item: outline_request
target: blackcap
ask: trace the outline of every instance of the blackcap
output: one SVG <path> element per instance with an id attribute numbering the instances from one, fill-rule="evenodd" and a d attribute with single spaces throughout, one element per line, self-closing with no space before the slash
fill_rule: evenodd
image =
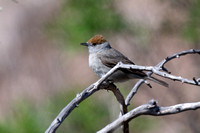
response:
<path id="1" fill-rule="evenodd" d="M 102 35 L 96 35 L 93 37 L 85 43 L 81 43 L 81 45 L 87 46 L 89 51 L 89 65 L 93 70 L 100 78 L 104 75 L 119 62 L 121 62 L 125 64 L 134 64 L 134 63 L 121 53 L 115 49 L 110 46 L 109 42 L 104 39 Z M 107 80 L 111 81 L 112 82 L 121 82 L 126 81 L 130 79 L 136 79 L 134 78 L 141 79 L 147 79 L 153 81 L 162 85 L 166 87 L 169 85 L 163 81 L 160 80 L 153 77 L 148 76 L 147 74 L 140 70 L 132 69 L 121 69 L 119 70 L 118 70 L 110 76 Z"/>

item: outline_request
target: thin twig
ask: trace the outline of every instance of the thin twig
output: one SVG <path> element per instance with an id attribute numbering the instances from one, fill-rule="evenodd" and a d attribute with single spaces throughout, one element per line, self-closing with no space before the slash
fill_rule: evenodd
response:
<path id="1" fill-rule="evenodd" d="M 171 56 L 169 56 L 167 57 L 158 64 L 157 67 L 161 68 L 165 66 L 164 65 L 168 62 L 173 59 L 178 58 L 181 56 L 188 54 L 200 54 L 200 49 L 189 49 L 191 50 L 182 51 Z"/>
<path id="2" fill-rule="evenodd" d="M 126 106 L 130 105 L 130 102 L 133 97 L 137 92 L 137 91 L 139 88 L 145 81 L 144 79 L 140 79 L 134 86 L 127 96 L 127 97 L 125 101 Z"/>

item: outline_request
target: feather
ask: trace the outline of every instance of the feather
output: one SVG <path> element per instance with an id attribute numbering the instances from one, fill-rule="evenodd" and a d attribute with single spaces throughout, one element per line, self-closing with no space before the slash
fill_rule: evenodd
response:
<path id="1" fill-rule="evenodd" d="M 102 53 L 100 57 L 99 55 L 99 58 L 104 65 L 110 68 L 112 68 L 119 62 L 121 62 L 125 64 L 133 64 L 134 66 L 134 63 L 118 51 L 112 48 L 113 49 L 109 49 L 109 52 L 105 52 L 104 50 L 104 52 L 108 54 L 104 55 Z M 130 73 L 133 74 L 137 75 L 139 79 L 140 78 L 148 76 L 143 72 L 144 71 L 133 69 L 119 69 L 125 73 L 130 74 Z"/>

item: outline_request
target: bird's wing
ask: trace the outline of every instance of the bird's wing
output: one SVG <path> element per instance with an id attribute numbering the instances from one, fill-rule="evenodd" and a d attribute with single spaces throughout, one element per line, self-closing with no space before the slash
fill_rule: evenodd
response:
<path id="1" fill-rule="evenodd" d="M 127 64 L 135 64 L 126 57 L 118 51 L 114 49 L 109 49 L 108 53 L 107 51 L 106 54 L 100 54 L 99 59 L 100 57 L 101 62 L 108 67 L 112 68 L 113 67 L 119 62 L 121 61 L 122 63 Z"/>
<path id="2" fill-rule="evenodd" d="M 99 58 L 104 65 L 108 67 L 112 68 L 119 62 L 121 62 L 125 64 L 133 64 L 134 66 L 134 63 L 118 51 L 114 49 L 110 49 L 108 53 L 107 51 L 107 54 L 99 56 Z M 135 74 L 141 77 L 145 77 L 147 76 L 144 72 L 140 70 L 130 69 L 119 69 L 126 73 L 130 73 Z M 110 51 L 111 50 L 113 51 Z"/>

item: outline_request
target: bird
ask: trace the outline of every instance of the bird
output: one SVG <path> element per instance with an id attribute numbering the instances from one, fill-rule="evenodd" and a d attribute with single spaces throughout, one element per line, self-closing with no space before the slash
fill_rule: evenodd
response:
<path id="1" fill-rule="evenodd" d="M 122 62 L 123 64 L 127 64 L 136 65 L 133 62 L 120 52 L 117 50 L 111 47 L 110 43 L 101 35 L 96 35 L 84 43 L 80 43 L 81 45 L 86 46 L 88 47 L 89 55 L 89 65 L 98 76 L 100 78 L 103 76 L 114 67 L 117 63 Z M 147 75 L 144 71 L 135 69 L 119 69 L 110 76 L 106 80 L 115 83 L 120 82 L 124 82 L 131 79 L 139 79 L 150 80 L 166 87 L 168 87 L 168 84 L 165 82 L 156 78 Z"/>

